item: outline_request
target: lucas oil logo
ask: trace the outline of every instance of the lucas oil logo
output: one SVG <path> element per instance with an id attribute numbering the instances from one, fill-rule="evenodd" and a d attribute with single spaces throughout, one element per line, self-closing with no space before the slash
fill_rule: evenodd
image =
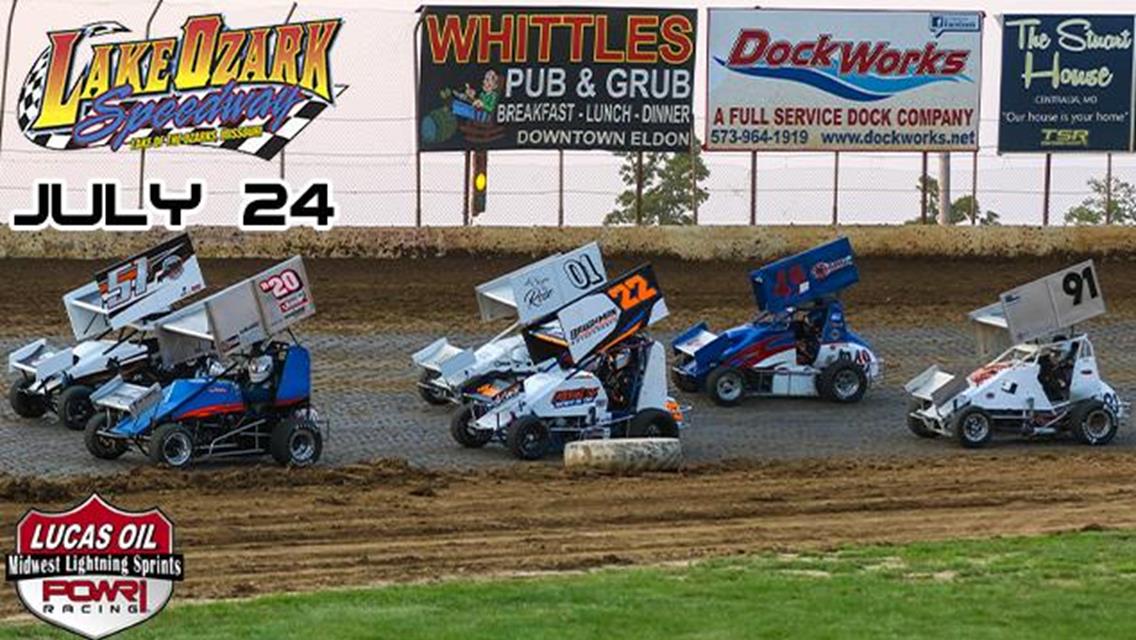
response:
<path id="1" fill-rule="evenodd" d="M 219 13 L 188 17 L 179 36 L 130 41 L 124 34 L 131 30 L 117 22 L 107 21 L 47 34 L 49 46 L 39 55 L 22 86 L 17 107 L 18 125 L 28 140 L 46 149 L 65 150 L 106 146 L 113 150 L 198 145 L 234 150 L 270 159 L 331 104 L 344 88 L 332 84 L 330 53 L 343 21 L 332 19 L 230 30 Z"/>
<path id="2" fill-rule="evenodd" d="M 971 15 L 934 15 L 929 26 L 930 37 L 926 43 L 909 47 L 897 47 L 885 39 L 841 39 L 829 33 L 818 34 L 815 38 L 791 40 L 763 28 L 743 28 L 739 29 L 727 58 L 714 57 L 718 64 L 732 71 L 750 76 L 803 84 L 844 99 L 860 102 L 874 102 L 939 82 L 973 82 L 965 73 L 971 53 L 970 49 L 958 49 L 941 46 L 937 39 L 944 31 L 979 31 L 980 25 Z"/>
<path id="3" fill-rule="evenodd" d="M 161 611 L 172 595 L 174 582 L 182 580 L 184 575 L 184 557 L 174 553 L 173 523 L 160 511 L 129 512 L 116 508 L 94 494 L 76 507 L 64 512 L 29 511 L 17 524 L 15 553 L 8 555 L 6 561 L 6 580 L 14 583 L 20 600 L 29 611 L 41 620 L 93 640 L 105 637 L 146 621 Z"/>

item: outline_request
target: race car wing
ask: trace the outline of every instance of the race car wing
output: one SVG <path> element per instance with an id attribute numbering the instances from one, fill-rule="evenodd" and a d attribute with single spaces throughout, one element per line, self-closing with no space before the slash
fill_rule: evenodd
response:
<path id="1" fill-rule="evenodd" d="M 568 302 L 604 283 L 607 278 L 602 256 L 598 244 L 593 242 L 565 254 L 558 253 L 482 284 L 476 287 L 477 300 L 483 321 L 516 316 L 521 324 L 527 324 L 561 307 Z"/>

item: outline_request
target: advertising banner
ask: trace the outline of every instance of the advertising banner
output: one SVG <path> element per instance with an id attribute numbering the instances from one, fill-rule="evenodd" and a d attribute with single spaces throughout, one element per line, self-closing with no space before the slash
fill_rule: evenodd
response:
<path id="1" fill-rule="evenodd" d="M 977 149 L 983 14 L 976 12 L 778 10 L 770 9 L 710 9 L 708 31 L 707 146 L 713 150 L 898 151 L 959 151 Z"/>
<path id="2" fill-rule="evenodd" d="M 418 141 L 422 151 L 453 151 L 473 149 L 545 149 L 685 151 L 691 147 L 696 25 L 696 10 L 620 8 L 461 7 L 424 7 L 420 29 L 420 77 L 418 91 Z"/>
<path id="3" fill-rule="evenodd" d="M 1133 45 L 1134 15 L 1005 15 L 1002 21 L 1003 32 L 998 149 L 1000 153 L 1027 152 L 1039 153 L 1133 151 Z"/>

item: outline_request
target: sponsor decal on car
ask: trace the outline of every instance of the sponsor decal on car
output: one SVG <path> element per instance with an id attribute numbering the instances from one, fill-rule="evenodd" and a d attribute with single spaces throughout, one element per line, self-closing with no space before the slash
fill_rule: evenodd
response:
<path id="1" fill-rule="evenodd" d="M 553 406 L 557 408 L 562 408 L 582 405 L 593 401 L 597 396 L 599 391 L 599 387 L 582 387 L 582 388 L 559 390 L 553 396 L 551 401 Z"/>
<path id="2" fill-rule="evenodd" d="M 29 612 L 45 622 L 93 640 L 103 638 L 146 621 L 159 613 L 172 597 L 174 584 L 184 579 L 184 558 L 174 551 L 174 525 L 158 508 L 135 512 L 118 509 L 96 493 L 63 513 L 29 510 L 16 525 L 16 550 L 6 558 L 6 580 L 14 584 L 19 598 Z"/>
<path id="3" fill-rule="evenodd" d="M 575 344 L 587 339 L 597 333 L 607 329 L 616 323 L 619 314 L 617 310 L 613 308 L 605 311 L 601 314 L 571 329 L 570 336 L 570 342 Z"/>
<path id="4" fill-rule="evenodd" d="M 815 280 L 824 280 L 836 271 L 852 266 L 854 258 L 850 255 L 840 259 L 827 262 L 822 261 L 815 264 L 811 269 L 812 275 Z"/>

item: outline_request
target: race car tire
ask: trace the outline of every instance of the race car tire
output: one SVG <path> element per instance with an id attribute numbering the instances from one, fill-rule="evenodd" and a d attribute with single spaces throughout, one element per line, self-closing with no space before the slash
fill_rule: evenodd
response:
<path id="1" fill-rule="evenodd" d="M 550 433 L 544 422 L 534 416 L 529 415 L 518 418 L 511 423 L 507 429 L 506 444 L 516 458 L 524 460 L 538 460 L 545 456 L 551 443 Z"/>
<path id="2" fill-rule="evenodd" d="M 107 414 L 103 412 L 98 412 L 89 419 L 84 431 L 84 442 L 87 449 L 94 457 L 105 460 L 113 460 L 119 458 L 127 451 L 129 443 L 125 439 L 103 436 L 97 433 L 107 425 Z"/>
<path id="3" fill-rule="evenodd" d="M 315 421 L 302 417 L 291 417 L 281 421 L 274 426 L 270 434 L 269 453 L 280 466 L 305 467 L 313 465 L 320 460 L 322 452 L 322 433 Z"/>
<path id="4" fill-rule="evenodd" d="M 693 393 L 698 391 L 698 385 L 696 381 L 686 376 L 679 373 L 676 369 L 684 366 L 690 362 L 691 357 L 684 354 L 678 357 L 675 363 L 675 369 L 671 369 L 671 379 L 677 389 L 684 392 Z"/>
<path id="5" fill-rule="evenodd" d="M 742 372 L 734 368 L 725 366 L 719 366 L 710 373 L 707 379 L 707 390 L 712 400 L 720 406 L 735 406 L 741 401 L 745 394 L 745 378 Z"/>
<path id="6" fill-rule="evenodd" d="M 831 364 L 822 370 L 817 380 L 818 393 L 828 400 L 839 403 L 855 403 L 862 399 L 867 389 L 868 381 L 863 368 L 850 360 L 841 359 Z"/>
<path id="7" fill-rule="evenodd" d="M 652 471 L 678 471 L 681 467 L 683 458 L 680 439 L 675 438 L 628 438 L 607 440 L 597 439 L 582 440 L 569 443 L 564 447 L 564 467 L 573 470 L 594 470 L 615 473 L 634 473 Z"/>
<path id="8" fill-rule="evenodd" d="M 938 437 L 940 434 L 927 427 L 923 421 L 910 415 L 912 412 L 923 409 L 923 401 L 916 399 L 910 399 L 907 406 L 906 423 L 908 428 L 912 433 L 921 438 L 933 439 Z"/>
<path id="9" fill-rule="evenodd" d="M 645 409 L 634 416 L 631 420 L 627 431 L 629 438 L 677 438 L 679 434 L 678 426 L 672 415 L 665 411 L 657 409 Z"/>
<path id="10" fill-rule="evenodd" d="M 963 447 L 968 448 L 981 448 L 988 444 L 993 436 L 993 419 L 989 413 L 978 407 L 968 407 L 958 414 L 954 421 L 954 428 L 956 436 Z"/>
<path id="11" fill-rule="evenodd" d="M 429 404 L 439 406 L 450 404 L 450 400 L 445 393 L 426 384 L 438 377 L 439 373 L 428 371 L 424 371 L 421 376 L 417 387 L 420 397 Z"/>
<path id="12" fill-rule="evenodd" d="M 1118 431 L 1118 422 L 1115 415 L 1104 403 L 1098 400 L 1091 400 L 1074 408 L 1069 419 L 1069 429 L 1081 443 L 1092 446 L 1102 446 L 1110 443 Z"/>
<path id="13" fill-rule="evenodd" d="M 451 420 L 451 435 L 457 443 L 466 448 L 480 448 L 486 445 L 493 437 L 493 431 L 485 429 L 477 429 L 470 426 L 474 418 L 472 405 L 461 405 L 459 410 L 454 413 Z"/>
<path id="14" fill-rule="evenodd" d="M 179 423 L 167 423 L 161 425 L 153 432 L 148 445 L 148 456 L 154 464 L 167 466 L 173 468 L 186 468 L 193 462 L 195 445 L 192 432 L 186 427 Z"/>
<path id="15" fill-rule="evenodd" d="M 9 402 L 14 412 L 19 416 L 25 418 L 38 418 L 43 416 L 48 410 L 47 402 L 43 397 L 27 392 L 27 388 L 34 384 L 35 379 L 22 377 L 12 382 L 9 391 Z"/>
<path id="16" fill-rule="evenodd" d="M 59 396 L 57 412 L 63 425 L 67 428 L 74 431 L 84 431 L 88 422 L 95 413 L 95 409 L 90 399 L 93 390 L 89 387 L 84 385 L 75 385 L 66 388 Z"/>

